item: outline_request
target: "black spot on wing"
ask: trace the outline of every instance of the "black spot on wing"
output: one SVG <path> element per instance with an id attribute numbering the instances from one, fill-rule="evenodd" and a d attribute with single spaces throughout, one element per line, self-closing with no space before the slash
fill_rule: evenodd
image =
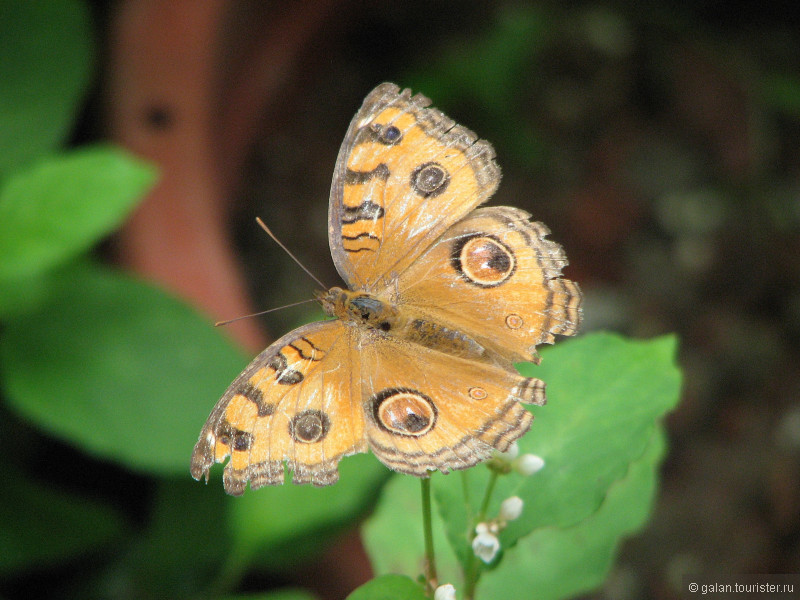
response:
<path id="1" fill-rule="evenodd" d="M 378 236 L 377 236 L 372 233 L 364 232 L 354 236 L 344 235 L 341 236 L 343 240 L 352 241 L 363 239 L 379 240 Z"/>
<path id="2" fill-rule="evenodd" d="M 295 415 L 291 420 L 289 424 L 289 434 L 295 441 L 303 443 L 315 443 L 323 440 L 327 435 L 330 429 L 331 423 L 329 416 L 325 413 L 321 411 L 313 409 L 307 409 Z"/>
<path id="3" fill-rule="evenodd" d="M 307 338 L 302 336 L 288 345 L 295 350 L 302 359 L 316 362 L 321 360 L 324 353 L 319 350 L 321 349 Z M 308 349 L 312 350 L 310 354 L 307 353 L 307 349 L 303 349 L 302 344 L 296 343 L 301 340 L 308 346 Z"/>
<path id="4" fill-rule="evenodd" d="M 364 220 L 374 220 L 384 217 L 384 208 L 368 199 L 356 207 L 352 207 L 344 206 L 342 221 L 343 224 L 349 224 Z"/>
<path id="5" fill-rule="evenodd" d="M 278 353 L 270 359 L 271 360 L 267 363 L 269 367 L 275 370 L 277 383 L 284 385 L 293 385 L 299 383 L 304 380 L 304 375 L 299 371 L 288 367 L 288 361 L 285 355 Z"/>
<path id="6" fill-rule="evenodd" d="M 425 198 L 438 196 L 446 190 L 449 185 L 450 180 L 450 176 L 446 169 L 440 164 L 433 162 L 428 162 L 420 165 L 412 171 L 410 178 L 410 184 L 415 191 L 420 195 Z"/>
<path id="7" fill-rule="evenodd" d="M 399 144 L 403 138 L 402 132 L 395 125 L 384 125 L 377 123 L 373 123 L 360 128 L 357 132 L 355 138 L 355 145 L 367 143 L 377 143 L 388 146 Z"/>
<path id="8" fill-rule="evenodd" d="M 219 441 L 237 451 L 245 451 L 250 449 L 254 440 L 253 435 L 250 433 L 233 427 L 229 421 L 225 420 L 220 425 L 218 429 L 217 434 Z"/>
<path id="9" fill-rule="evenodd" d="M 345 176 L 345 185 L 362 185 L 374 179 L 379 179 L 385 181 L 389 178 L 390 172 L 388 166 L 382 162 L 373 169 L 369 171 L 358 171 L 348 168 L 346 169 Z"/>
<path id="10" fill-rule="evenodd" d="M 274 413 L 275 406 L 272 403 L 266 402 L 262 391 L 257 387 L 249 383 L 245 383 L 236 390 L 236 394 L 243 396 L 256 405 L 258 410 L 258 416 L 261 417 L 268 416 Z"/>

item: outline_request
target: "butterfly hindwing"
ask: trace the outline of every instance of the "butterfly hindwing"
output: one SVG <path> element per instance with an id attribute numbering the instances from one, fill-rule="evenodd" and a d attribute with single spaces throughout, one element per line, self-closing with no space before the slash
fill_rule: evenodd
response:
<path id="1" fill-rule="evenodd" d="M 413 264 L 399 276 L 397 302 L 407 307 L 408 312 L 418 312 L 426 318 L 468 335 L 497 356 L 512 361 L 536 361 L 535 345 L 554 342 L 554 334 L 571 335 L 576 332 L 581 318 L 580 307 L 581 295 L 577 284 L 561 277 L 561 270 L 568 262 L 561 246 L 544 238 L 550 232 L 543 224 L 529 221 L 529 214 L 519 209 L 508 207 L 486 207 L 478 209 L 451 227 Z"/>
<path id="2" fill-rule="evenodd" d="M 362 395 L 366 416 L 366 435 L 370 448 L 381 461 L 394 470 L 423 477 L 431 470 L 450 471 L 469 467 L 487 458 L 493 450 L 505 451 L 512 442 L 529 429 L 533 417 L 520 403 L 544 404 L 544 383 L 537 379 L 523 377 L 490 362 L 472 357 L 458 357 L 435 349 L 419 347 L 387 335 L 376 342 L 364 347 L 361 353 L 361 369 L 371 375 L 363 381 Z"/>

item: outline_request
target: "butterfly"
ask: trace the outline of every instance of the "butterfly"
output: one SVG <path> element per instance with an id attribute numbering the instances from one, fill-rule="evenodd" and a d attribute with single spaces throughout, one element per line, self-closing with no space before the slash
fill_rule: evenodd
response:
<path id="1" fill-rule="evenodd" d="M 577 284 L 560 276 L 567 259 L 560 245 L 544 238 L 550 231 L 521 209 L 501 206 L 479 208 L 498 188 L 500 173 L 492 146 L 433 107 L 426 97 L 384 82 L 369 94 L 350 124 L 335 166 L 329 205 L 329 240 L 333 261 L 347 288 L 334 287 L 316 296 L 330 320 L 303 325 L 270 345 L 235 379 L 211 412 L 192 454 L 191 473 L 195 479 L 206 478 L 213 463 L 228 461 L 223 472 L 224 488 L 229 495 L 283 482 L 289 469 L 294 483 L 324 486 L 338 481 L 338 463 L 343 457 L 370 450 L 390 469 L 417 476 L 466 468 L 490 457 L 493 450 L 504 451 L 531 427 L 532 416 L 521 403 L 545 404 L 545 383 L 519 374 L 512 363 L 522 361 L 539 362 L 536 345 L 554 342 L 554 334 L 574 335 L 581 320 L 581 293 Z"/>

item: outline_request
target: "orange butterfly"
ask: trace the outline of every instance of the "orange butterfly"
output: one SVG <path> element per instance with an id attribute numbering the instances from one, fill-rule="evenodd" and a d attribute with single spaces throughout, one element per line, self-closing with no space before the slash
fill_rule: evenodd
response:
<path id="1" fill-rule="evenodd" d="M 207 475 L 211 466 L 231 456 L 222 476 L 227 493 L 241 495 L 249 480 L 251 488 L 283 483 L 285 466 L 293 472 L 293 482 L 327 486 L 337 481 L 340 458 L 369 449 L 391 469 L 425 478 L 431 470 L 465 469 L 489 457 L 493 448 L 502 451 L 529 429 L 533 417 L 520 403 L 545 404 L 544 382 L 520 376 L 512 362 L 537 361 L 536 345 L 554 342 L 554 334 L 574 335 L 581 319 L 581 294 L 577 284 L 559 276 L 567 261 L 560 245 L 545 239 L 548 229 L 520 209 L 508 207 L 477 208 L 495 192 L 501 177 L 492 146 L 432 107 L 428 98 L 385 82 L 370 93 L 350 125 L 335 167 L 329 206 L 329 238 L 334 263 L 349 289 L 333 288 L 317 295 L 326 313 L 335 319 L 301 326 L 266 348 L 234 381 L 212 411 L 193 451 L 190 470 L 195 480 Z"/>

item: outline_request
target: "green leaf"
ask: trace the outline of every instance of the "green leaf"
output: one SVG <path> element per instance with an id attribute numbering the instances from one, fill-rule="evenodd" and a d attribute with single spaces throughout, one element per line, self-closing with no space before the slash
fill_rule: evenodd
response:
<path id="1" fill-rule="evenodd" d="M 211 323 L 181 302 L 153 286 L 100 266 L 78 266 L 59 272 L 51 283 L 51 295 L 38 311 L 8 320 L 0 343 L 1 379 L 9 405 L 37 426 L 89 452 L 150 473 L 188 475 L 190 454 L 201 428 L 215 401 L 245 364 L 245 359 Z"/>
<path id="2" fill-rule="evenodd" d="M 407 475 L 395 474 L 385 487 L 374 512 L 362 527 L 362 537 L 374 571 L 377 575 L 399 573 L 414 576 L 423 573 L 424 557 L 424 542 L 422 524 L 421 491 L 420 479 Z M 432 523 L 437 571 L 440 582 L 458 584 L 461 579 L 459 564 L 446 537 L 442 520 L 434 515 Z M 438 479 L 441 475 L 433 474 L 433 480 Z"/>
<path id="3" fill-rule="evenodd" d="M 674 340 L 668 337 L 646 342 L 627 341 L 607 334 L 593 334 L 547 351 L 542 365 L 550 365 L 548 374 L 537 373 L 547 381 L 550 403 L 540 410 L 542 414 L 559 405 L 558 414 L 547 420 L 538 416 L 532 432 L 520 440 L 521 452 L 535 451 L 546 459 L 546 468 L 528 479 L 516 474 L 500 477 L 489 514 L 495 515 L 503 499 L 516 493 L 526 500 L 522 517 L 501 534 L 501 545 L 506 551 L 498 568 L 483 575 L 492 592 L 479 597 L 526 597 L 545 584 L 555 590 L 574 585 L 575 592 L 597 586 L 605 576 L 620 536 L 641 526 L 651 506 L 658 464 L 664 447 L 656 421 L 677 399 L 679 376 L 673 365 Z M 389 482 L 374 514 L 363 526 L 364 541 L 376 573 L 418 574 L 422 571 L 423 547 L 419 482 L 414 477 L 396 476 Z M 468 546 L 467 525 L 462 485 L 466 476 L 473 505 L 479 504 L 488 478 L 488 469 L 480 466 L 464 473 L 433 476 L 432 482 L 454 546 L 464 562 Z M 434 519 L 433 526 L 439 580 L 460 586 L 460 575 L 453 549 L 445 545 L 441 519 Z M 609 452 L 618 458 L 612 470 L 575 457 L 580 451 L 582 435 L 587 437 L 597 458 L 609 462 Z M 520 586 L 516 593 L 503 591 L 503 576 L 510 573 L 507 562 L 532 574 L 520 578 L 528 587 Z M 627 404 L 639 402 L 648 407 L 637 410 L 616 405 L 607 395 L 622 392 L 627 386 L 639 390 L 623 402 Z M 615 430 L 612 415 L 626 433 L 612 443 L 606 428 Z M 591 537 L 594 544 L 580 554 L 573 546 Z M 527 548 L 538 549 L 534 561 L 525 563 L 533 551 Z M 556 570 L 559 560 L 570 566 L 565 570 Z M 599 448 L 596 439 L 605 440 L 609 448 Z M 624 501 L 613 500 L 625 489 Z M 605 368 L 615 365 L 611 378 Z M 558 472 L 548 480 L 547 469 Z M 605 517 L 596 520 L 599 506 Z M 530 441 L 538 432 L 542 439 Z M 627 383 L 615 382 L 617 376 Z M 567 553 L 576 558 L 563 559 Z M 626 410 L 635 414 L 619 415 Z"/>
<path id="4" fill-rule="evenodd" d="M 37 309 L 47 297 L 50 291 L 49 286 L 50 278 L 35 274 L 10 278 L 0 284 L 0 320 L 6 320 Z"/>
<path id="5" fill-rule="evenodd" d="M 228 505 L 232 535 L 243 563 L 251 562 L 259 556 L 269 557 L 268 567 L 273 568 L 297 561 L 301 555 L 324 549 L 325 542 L 364 515 L 374 503 L 381 487 L 390 475 L 389 471 L 371 455 L 363 454 L 344 458 L 339 465 L 340 480 L 332 486 L 320 487 L 288 484 L 248 491 Z"/>
<path id="6" fill-rule="evenodd" d="M 179 479 L 165 479 L 160 482 L 148 513 L 150 517 L 144 530 L 130 545 L 129 550 L 114 567 L 112 580 L 104 582 L 107 587 L 97 590 L 96 597 L 114 597 L 123 577 L 128 598 L 176 598 L 197 597 L 206 593 L 231 548 L 231 542 L 224 518 L 226 503 L 232 499 L 222 494 L 207 494 L 207 489 L 185 475 Z"/>
<path id="7" fill-rule="evenodd" d="M 657 467 L 663 456 L 665 445 L 663 432 L 657 431 L 650 441 L 644 455 L 632 463 L 626 476 L 612 485 L 603 503 L 598 511 L 575 526 L 567 528 L 544 527 L 525 538 L 514 548 L 506 553 L 503 560 L 497 569 L 485 573 L 479 584 L 478 598 L 513 598 L 534 597 L 538 600 L 557 600 L 571 597 L 598 587 L 602 584 L 613 564 L 617 548 L 622 537 L 640 528 L 649 516 L 657 489 Z"/>
<path id="8" fill-rule="evenodd" d="M 42 485 L 25 478 L 23 474 L 4 472 L 4 484 L 0 486 L 0 574 L 7 574 L 25 569 L 54 565 L 90 551 L 96 551 L 121 535 L 124 525 L 117 513 L 110 508 L 99 503 Z"/>
<path id="9" fill-rule="evenodd" d="M 61 0 L 57 2 L 32 2 L 28 0 L 6 0 L 0 4 L 0 81 L 2 85 L 0 96 L 0 182 L 12 171 L 21 167 L 37 157 L 51 151 L 64 141 L 76 116 L 80 102 L 89 84 L 92 65 L 92 34 L 89 14 L 85 2 Z"/>
<path id="10" fill-rule="evenodd" d="M 503 500 L 515 494 L 524 500 L 525 508 L 520 518 L 510 523 L 501 536 L 502 547 L 509 548 L 520 538 L 539 528 L 548 526 L 567 527 L 580 522 L 598 509 L 611 485 L 627 473 L 631 463 L 642 456 L 660 420 L 678 401 L 681 375 L 674 363 L 676 340 L 671 335 L 647 341 L 634 341 L 601 332 L 565 342 L 543 352 L 541 366 L 526 365 L 526 374 L 541 378 L 547 383 L 548 405 L 534 408 L 536 417 L 531 431 L 519 440 L 520 453 L 535 453 L 544 459 L 545 467 L 533 477 L 524 477 L 514 474 L 499 478 L 488 513 L 489 518 L 496 515 Z M 466 533 L 469 529 L 464 507 L 462 482 L 458 478 L 440 477 L 434 480 L 434 493 L 451 542 L 464 565 L 469 555 Z M 472 511 L 476 512 L 489 478 L 489 470 L 479 466 L 467 472 Z"/>
<path id="11" fill-rule="evenodd" d="M 427 597 L 422 587 L 408 577 L 397 575 L 385 575 L 376 578 L 361 586 L 347 597 L 347 600 L 427 600 Z"/>
<path id="12" fill-rule="evenodd" d="M 4 288 L 12 287 L 22 278 L 41 273 L 75 257 L 118 227 L 155 180 L 155 169 L 119 150 L 107 147 L 96 147 L 49 159 L 9 179 L 0 191 L 0 296 Z"/>

